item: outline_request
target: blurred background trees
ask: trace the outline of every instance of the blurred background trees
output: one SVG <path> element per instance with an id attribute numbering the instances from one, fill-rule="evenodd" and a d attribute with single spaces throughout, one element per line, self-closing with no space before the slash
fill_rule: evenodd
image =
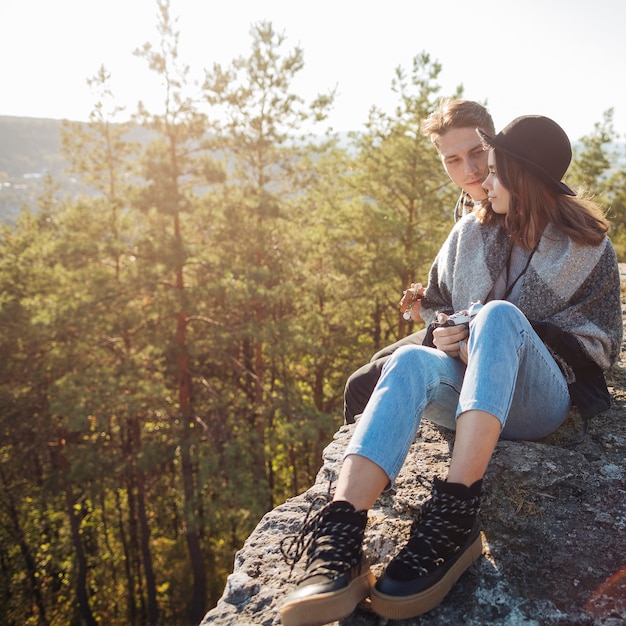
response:
<path id="1" fill-rule="evenodd" d="M 0 233 L 0 479 L 0 620 L 4 624 L 196 624 L 220 597 L 236 551 L 265 512 L 308 487 L 320 467 L 322 450 L 342 422 L 343 387 L 349 374 L 380 348 L 414 330 L 397 312 L 401 292 L 412 281 L 425 281 L 430 262 L 452 225 L 452 211 L 458 192 L 446 177 L 432 144 L 419 133 L 420 123 L 442 96 L 436 81 L 441 67 L 425 53 L 416 56 L 408 73 L 399 67 L 391 83 L 399 102 L 393 115 L 373 108 L 361 131 L 345 138 L 321 130 L 333 93 L 305 102 L 291 87 L 304 62 L 302 49 L 287 49 L 285 37 L 263 22 L 251 29 L 252 50 L 228 67 L 212 66 L 200 86 L 192 84 L 178 54 L 178 36 L 166 1 L 159 0 L 159 42 L 136 51 L 164 84 L 162 111 L 139 109 L 133 123 L 121 123 L 104 67 L 91 81 L 97 98 L 90 124 L 66 124 L 62 149 L 74 175 L 91 194 L 62 199 L 50 177 L 40 198 Z M 615 156 L 617 137 L 610 112 L 578 145 L 568 183 L 593 191 L 608 210 L 618 253 L 625 257 L 626 171 Z M 138 125 L 145 131 L 141 142 L 134 132 Z"/>

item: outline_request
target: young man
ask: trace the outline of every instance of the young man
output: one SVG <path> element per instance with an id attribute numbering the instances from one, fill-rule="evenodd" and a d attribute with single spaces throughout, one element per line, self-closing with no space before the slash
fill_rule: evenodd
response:
<path id="1" fill-rule="evenodd" d="M 452 181 L 461 188 L 462 192 L 454 211 L 454 221 L 473 210 L 474 205 L 487 197 L 481 183 L 488 176 L 487 155 L 476 132 L 476 127 L 489 134 L 495 133 L 492 117 L 484 107 L 476 102 L 450 98 L 442 99 L 438 107 L 422 124 L 422 132 L 431 139 L 437 150 L 445 170 Z M 370 361 L 351 374 L 346 383 L 344 394 L 344 420 L 346 424 L 354 423 L 356 416 L 361 414 L 380 376 L 383 367 L 388 358 L 398 347 L 408 344 L 422 344 L 426 330 L 420 330 L 384 348 L 375 354 Z"/>

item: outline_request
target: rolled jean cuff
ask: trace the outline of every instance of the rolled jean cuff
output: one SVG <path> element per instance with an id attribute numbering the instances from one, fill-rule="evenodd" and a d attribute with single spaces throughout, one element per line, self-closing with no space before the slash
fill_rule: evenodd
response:
<path id="1" fill-rule="evenodd" d="M 474 410 L 485 412 L 494 416 L 501 423 L 501 430 L 503 429 L 507 419 L 507 416 L 503 414 L 501 408 L 487 403 L 476 400 L 470 400 L 459 404 L 456 413 L 456 421 L 463 413 Z"/>
<path id="2" fill-rule="evenodd" d="M 393 469 L 390 465 L 391 459 L 387 459 L 368 450 L 362 446 L 351 446 L 349 445 L 344 454 L 343 461 L 350 455 L 357 455 L 365 458 L 379 466 L 385 473 L 389 479 L 390 483 L 393 483 L 397 477 L 403 464 L 406 454 L 402 458 Z"/>

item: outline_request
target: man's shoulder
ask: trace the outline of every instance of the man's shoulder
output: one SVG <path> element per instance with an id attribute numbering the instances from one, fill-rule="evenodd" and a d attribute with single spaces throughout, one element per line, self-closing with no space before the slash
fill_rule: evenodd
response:
<path id="1" fill-rule="evenodd" d="M 455 225 L 455 229 L 461 232 L 472 232 L 477 231 L 485 227 L 480 221 L 478 217 L 475 212 L 472 212 L 461 216 Z"/>
<path id="2" fill-rule="evenodd" d="M 474 212 L 462 217 L 455 225 L 451 232 L 451 243 L 453 247 L 466 250 L 474 250 L 483 247 L 502 246 L 507 247 L 508 237 L 505 230 L 500 222 L 494 221 L 484 224 Z"/>

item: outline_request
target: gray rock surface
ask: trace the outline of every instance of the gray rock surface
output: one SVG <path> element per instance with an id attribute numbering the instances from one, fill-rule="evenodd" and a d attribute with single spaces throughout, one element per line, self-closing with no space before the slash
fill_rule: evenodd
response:
<path id="1" fill-rule="evenodd" d="M 483 556 L 464 574 L 440 606 L 425 615 L 401 622 L 384 620 L 369 610 L 367 601 L 341 624 L 345 626 L 372 626 L 385 624 L 486 626 L 549 625 L 561 626 L 596 625 L 616 626 L 626 624 L 626 358 L 623 351 L 621 360 L 607 376 L 613 398 L 613 408 L 591 421 L 589 431 L 581 444 L 569 445 L 581 436 L 582 422 L 575 410 L 557 433 L 540 442 L 499 442 L 485 477 L 481 517 L 483 524 Z M 342 455 L 354 426 L 343 426 L 323 454 L 323 465 L 312 488 L 266 514 L 235 557 L 234 567 L 218 605 L 207 613 L 201 625 L 240 626 L 280 625 L 278 608 L 302 571 L 302 561 L 291 575 L 281 556 L 279 542 L 285 535 L 297 532 L 312 499 L 328 489 L 329 478 L 336 478 Z M 394 488 L 384 493 L 370 513 L 364 546 L 376 576 L 405 541 L 413 512 L 428 495 L 434 476 L 445 477 L 453 438 L 450 433 L 424 422 Z"/>

